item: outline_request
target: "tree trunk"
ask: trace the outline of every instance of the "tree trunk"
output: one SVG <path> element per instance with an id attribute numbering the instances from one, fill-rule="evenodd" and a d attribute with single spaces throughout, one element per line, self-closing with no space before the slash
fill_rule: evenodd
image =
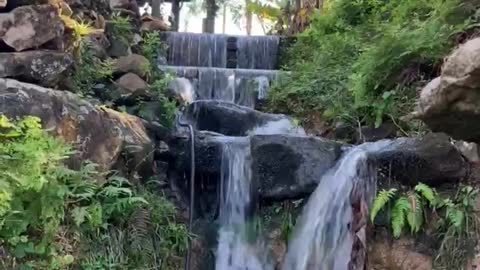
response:
<path id="1" fill-rule="evenodd" d="M 218 9 L 218 7 L 215 2 L 215 0 L 205 0 L 206 5 L 206 9 L 207 15 L 203 22 L 203 32 L 208 33 L 214 33 L 215 29 L 215 21 L 216 13 Z"/>
<path id="2" fill-rule="evenodd" d="M 226 2 L 223 6 L 223 14 L 222 29 L 222 33 L 225 34 L 226 30 L 226 19 L 227 13 L 226 15 L 227 11 L 227 6 Z"/>
<path id="3" fill-rule="evenodd" d="M 172 30 L 174 31 L 178 31 L 179 27 L 180 19 L 180 0 L 172 0 L 172 9 L 173 19 Z"/>
<path id="4" fill-rule="evenodd" d="M 152 16 L 158 18 L 162 17 L 161 16 L 160 8 L 162 0 L 152 0 Z"/>
<path id="5" fill-rule="evenodd" d="M 251 0 L 245 0 L 246 4 L 245 8 L 246 22 L 246 31 L 248 36 L 252 35 L 251 34 L 252 28 L 252 17 L 253 19 L 252 13 L 250 10 L 250 8 Z"/>

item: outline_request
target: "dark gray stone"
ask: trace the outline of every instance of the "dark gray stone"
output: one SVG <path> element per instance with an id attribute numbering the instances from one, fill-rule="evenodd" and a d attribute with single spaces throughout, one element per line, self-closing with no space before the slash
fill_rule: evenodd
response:
<path id="1" fill-rule="evenodd" d="M 438 186 L 444 183 L 455 182 L 468 177 L 469 165 L 461 154 L 450 141 L 448 135 L 432 133 L 419 138 L 400 138 L 393 141 L 392 144 L 377 152 L 370 155 L 371 159 L 376 162 L 380 169 L 382 176 L 380 179 L 390 179 L 405 185 L 414 185 L 420 182 L 433 186 Z"/>
<path id="2" fill-rule="evenodd" d="M 297 137 L 285 135 L 256 135 L 251 138 L 252 164 L 252 171 L 253 179 L 258 185 L 260 196 L 267 199 L 283 199 L 300 197 L 310 193 L 314 190 L 321 179 L 322 175 L 335 165 L 342 153 L 342 144 L 336 142 L 314 137 Z"/>
<path id="3" fill-rule="evenodd" d="M 284 120 L 286 125 L 285 129 L 292 129 L 296 128 L 291 119 L 284 115 L 263 113 L 246 107 L 226 102 L 218 101 L 197 101 L 186 108 L 184 115 L 185 121 L 190 123 L 198 130 L 212 131 L 229 136 L 245 136 L 256 127 L 262 126 L 270 122 Z"/>

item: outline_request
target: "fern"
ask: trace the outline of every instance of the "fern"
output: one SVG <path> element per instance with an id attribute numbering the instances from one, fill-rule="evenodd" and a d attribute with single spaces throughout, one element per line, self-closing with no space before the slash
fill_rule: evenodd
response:
<path id="1" fill-rule="evenodd" d="M 373 203 L 372 209 L 371 212 L 371 219 L 372 223 L 374 222 L 375 218 L 377 215 L 387 204 L 395 195 L 397 191 L 397 189 L 393 188 L 389 190 L 383 190 L 379 192 Z"/>
<path id="2" fill-rule="evenodd" d="M 410 204 L 410 208 L 406 216 L 408 225 L 409 225 L 411 232 L 411 233 L 415 233 L 419 232 L 423 224 L 424 220 L 423 215 L 424 217 L 424 211 L 423 206 L 419 197 L 419 195 L 415 194 L 413 194 L 409 196 Z"/>
<path id="3" fill-rule="evenodd" d="M 392 214 L 391 223 L 392 229 L 394 237 L 398 238 L 401 234 L 403 229 L 405 226 L 406 217 L 408 212 L 411 211 L 411 207 L 410 202 L 406 197 L 401 197 L 396 200 L 396 201 L 392 209 L 391 216 Z"/>
<path id="4" fill-rule="evenodd" d="M 437 202 L 436 198 L 438 197 L 436 194 L 435 190 L 428 186 L 422 183 L 420 183 L 415 186 L 415 191 L 418 193 L 429 202 L 431 207 L 435 206 L 436 202 Z"/>

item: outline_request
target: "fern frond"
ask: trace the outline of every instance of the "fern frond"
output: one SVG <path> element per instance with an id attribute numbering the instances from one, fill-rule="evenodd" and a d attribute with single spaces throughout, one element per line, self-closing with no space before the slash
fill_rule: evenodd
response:
<path id="1" fill-rule="evenodd" d="M 396 200 L 396 201 L 392 209 L 392 214 L 391 223 L 394 237 L 398 238 L 400 236 L 403 229 L 405 225 L 406 217 L 407 213 L 410 211 L 410 206 L 411 208 L 410 201 L 405 197 L 401 197 Z"/>
<path id="2" fill-rule="evenodd" d="M 446 216 L 449 222 L 452 226 L 454 226 L 457 231 L 461 231 L 461 230 L 463 226 L 465 217 L 465 213 L 462 211 L 454 207 L 451 207 L 447 208 Z"/>
<path id="3" fill-rule="evenodd" d="M 410 204 L 410 209 L 407 214 L 407 222 L 410 228 L 411 232 L 411 233 L 415 233 L 419 232 L 424 221 L 423 214 L 423 206 L 419 197 L 419 195 L 411 195 L 409 196 Z"/>
<path id="4" fill-rule="evenodd" d="M 379 192 L 373 203 L 372 209 L 371 212 L 371 222 L 373 223 L 377 215 L 385 206 L 395 195 L 397 191 L 397 189 L 393 188 L 389 190 L 383 190 Z"/>
<path id="5" fill-rule="evenodd" d="M 422 183 L 418 183 L 415 187 L 415 191 L 428 201 L 431 206 L 435 206 L 436 201 L 437 202 L 436 198 L 437 198 L 435 190 L 427 185 Z"/>

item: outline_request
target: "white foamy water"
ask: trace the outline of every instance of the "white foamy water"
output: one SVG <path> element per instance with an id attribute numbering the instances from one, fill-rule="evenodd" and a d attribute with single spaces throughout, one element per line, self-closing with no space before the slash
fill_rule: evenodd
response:
<path id="1" fill-rule="evenodd" d="M 389 145 L 390 141 L 382 141 L 374 143 L 368 143 L 352 148 L 340 161 L 337 166 L 324 175 L 315 191 L 311 196 L 296 226 L 286 257 L 283 270 L 348 270 L 352 252 L 353 236 L 351 229 L 353 218 L 351 195 L 354 189 L 370 204 L 375 193 L 376 179 L 376 174 L 367 162 L 367 155 Z"/>
<path id="2" fill-rule="evenodd" d="M 254 128 L 247 133 L 250 135 L 266 135 L 283 134 L 287 134 L 303 136 L 306 135 L 305 130 L 301 127 L 294 124 L 291 119 L 283 118 L 275 121 L 270 121 L 263 125 Z"/>
<path id="3" fill-rule="evenodd" d="M 250 145 L 249 138 L 245 137 L 218 137 L 223 144 L 222 163 L 221 190 L 220 227 L 216 259 L 216 270 L 274 270 L 269 262 L 266 255 L 264 246 L 260 239 L 254 236 L 249 238 L 250 231 L 247 226 L 249 220 L 248 216 L 252 206 L 251 177 L 251 166 Z"/>

